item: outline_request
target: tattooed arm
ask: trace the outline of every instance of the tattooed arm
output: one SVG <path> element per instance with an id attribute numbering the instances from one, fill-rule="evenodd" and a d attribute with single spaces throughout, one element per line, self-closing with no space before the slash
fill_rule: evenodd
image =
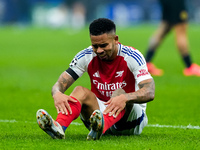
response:
<path id="1" fill-rule="evenodd" d="M 54 104 L 56 108 L 58 113 L 60 112 L 67 115 L 69 110 L 70 115 L 72 113 L 71 109 L 68 103 L 68 101 L 77 102 L 74 99 L 69 96 L 64 94 L 65 91 L 73 84 L 75 80 L 66 72 L 63 72 L 60 76 L 58 80 L 54 85 L 52 89 L 52 95 L 54 100 Z"/>
<path id="2" fill-rule="evenodd" d="M 155 91 L 155 84 L 153 79 L 148 79 L 143 81 L 142 81 L 138 84 L 139 88 L 139 90 L 135 92 L 129 93 L 124 94 L 125 98 L 126 96 L 127 102 L 138 103 L 145 103 L 150 101 L 154 99 Z"/>
<path id="3" fill-rule="evenodd" d="M 63 93 L 73 84 L 75 80 L 68 74 L 65 72 L 63 72 L 60 76 L 58 80 L 54 85 L 52 89 L 52 97 L 57 91 L 58 93 L 58 91 Z"/>

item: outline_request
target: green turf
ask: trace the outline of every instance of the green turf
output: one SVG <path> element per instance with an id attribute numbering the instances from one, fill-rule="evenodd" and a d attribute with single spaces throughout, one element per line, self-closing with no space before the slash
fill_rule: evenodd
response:
<path id="1" fill-rule="evenodd" d="M 88 150 L 109 149 L 140 149 L 144 150 L 165 149 L 184 149 L 189 150 L 200 149 L 200 129 L 194 129 L 146 127 L 140 136 L 103 136 L 100 141 L 86 141 L 86 137 L 88 132 L 82 123 L 79 118 L 66 130 L 66 140 L 53 140 L 43 132 L 36 123 L 35 112 L 41 108 L 46 109 L 55 118 L 56 112 L 51 94 L 52 85 L 55 83 L 59 76 L 68 66 L 73 57 L 77 52 L 90 45 L 90 41 L 87 29 L 78 32 L 74 32 L 68 29 L 53 30 L 47 29 L 30 28 L 2 27 L 0 30 L 0 149 L 84 149 Z M 200 77 L 184 77 L 182 73 L 184 66 L 175 45 L 173 33 L 170 33 L 161 46 L 153 61 L 160 67 L 164 69 L 165 73 L 163 77 L 154 77 L 156 85 L 156 93 L 155 100 L 147 105 L 147 113 L 150 125 L 160 124 L 158 125 L 185 126 L 190 125 L 199 127 L 200 123 L 199 103 L 200 97 Z M 143 54 L 145 53 L 149 38 L 156 28 L 156 26 L 151 26 L 143 25 L 141 26 L 126 28 L 121 28 L 116 32 L 119 36 L 119 41 L 125 45 L 132 46 L 140 50 Z M 191 25 L 188 32 L 190 44 L 190 49 L 194 62 L 200 64 L 200 30 L 199 26 Z M 88 77 L 86 73 L 82 78 L 78 79 L 76 83 L 65 93 L 70 93 L 76 85 L 81 85 L 90 88 Z"/>

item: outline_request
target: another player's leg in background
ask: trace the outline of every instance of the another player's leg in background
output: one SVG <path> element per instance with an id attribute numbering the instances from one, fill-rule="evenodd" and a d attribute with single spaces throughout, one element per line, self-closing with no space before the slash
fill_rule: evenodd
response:
<path id="1" fill-rule="evenodd" d="M 145 59 L 146 59 L 148 69 L 151 74 L 157 76 L 162 76 L 163 74 L 163 70 L 159 69 L 152 63 L 151 64 L 152 58 L 153 58 L 158 47 L 161 43 L 165 37 L 169 32 L 171 30 L 171 26 L 166 22 L 162 21 L 159 27 L 151 38 L 149 44 L 146 55 Z"/>
<path id="2" fill-rule="evenodd" d="M 182 56 L 183 62 L 184 60 L 185 66 L 186 67 L 183 71 L 184 75 L 187 76 L 195 75 L 196 76 L 200 76 L 200 66 L 199 66 L 196 64 L 192 63 L 191 56 L 189 51 L 189 47 L 187 35 L 187 23 L 183 22 L 185 23 L 180 23 L 174 26 L 175 31 L 176 35 L 176 43 L 181 56 Z"/>

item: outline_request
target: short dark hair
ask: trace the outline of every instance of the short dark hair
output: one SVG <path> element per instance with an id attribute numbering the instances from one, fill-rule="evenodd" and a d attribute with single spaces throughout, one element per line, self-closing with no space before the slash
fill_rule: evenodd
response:
<path id="1" fill-rule="evenodd" d="M 115 34 L 116 30 L 116 26 L 115 24 L 112 20 L 105 18 L 100 18 L 95 20 L 90 24 L 89 28 L 90 34 L 91 35 L 101 35 L 105 33 L 113 32 L 113 30 Z"/>

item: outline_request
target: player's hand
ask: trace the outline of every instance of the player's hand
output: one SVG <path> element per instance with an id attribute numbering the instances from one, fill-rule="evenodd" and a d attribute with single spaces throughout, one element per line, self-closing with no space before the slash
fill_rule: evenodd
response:
<path id="1" fill-rule="evenodd" d="M 71 97 L 60 92 L 56 92 L 53 96 L 54 100 L 54 104 L 56 108 L 58 113 L 60 113 L 68 115 L 68 113 L 72 114 L 72 111 L 70 106 L 68 102 L 69 101 L 74 102 L 78 102 L 72 98 Z"/>
<path id="2" fill-rule="evenodd" d="M 125 108 L 126 104 L 126 99 L 124 95 L 122 93 L 122 95 L 111 98 L 110 100 L 105 103 L 105 105 L 108 105 L 104 111 L 103 114 L 107 115 L 109 112 L 109 116 L 113 116 L 112 115 L 116 118 L 123 109 Z"/>

